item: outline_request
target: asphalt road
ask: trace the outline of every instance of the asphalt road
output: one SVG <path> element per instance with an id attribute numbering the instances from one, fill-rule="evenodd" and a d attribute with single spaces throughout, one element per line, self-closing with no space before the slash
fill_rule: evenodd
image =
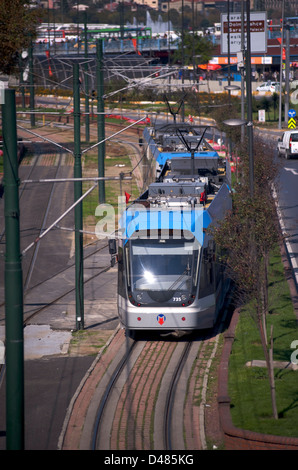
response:
<path id="1" fill-rule="evenodd" d="M 62 357 L 46 358 L 35 360 L 25 361 L 25 389 L 24 393 L 25 397 L 25 450 L 57 450 L 57 446 L 67 409 L 74 394 L 81 381 L 94 359 L 91 355 L 82 357 Z M 0 450 L 6 450 L 6 420 L 5 407 L 6 399 L 5 386 L 0 386 Z"/>
<path id="2" fill-rule="evenodd" d="M 283 228 L 284 231 L 287 235 L 287 246 L 296 281 L 296 286 L 298 286 L 298 157 L 289 160 L 281 159 L 281 166 L 279 180 L 277 184 L 278 201 Z"/>
<path id="3" fill-rule="evenodd" d="M 26 185 L 20 184 L 20 238 L 21 250 L 25 249 L 39 236 L 41 232 L 56 220 L 73 202 L 73 185 L 69 183 L 55 183 L 54 194 L 46 214 L 47 204 L 53 185 L 49 183 L 31 183 Z M 34 286 L 47 279 L 67 265 L 72 245 L 72 237 L 71 232 L 63 232 L 57 229 L 53 229 L 39 242 L 37 247 L 33 247 L 22 257 L 23 279 L 26 289 Z M 29 178 L 35 180 L 58 177 L 62 178 L 73 177 L 73 167 L 66 165 L 61 166 L 56 175 L 56 167 L 48 164 L 43 155 L 36 154 L 30 161 L 28 165 L 21 166 L 19 170 L 19 177 L 22 182 Z M 4 279 L 5 259 L 1 256 L 0 261 L 0 301 L 4 302 Z M 0 201 L 0 234 L 4 229 L 4 196 Z M 73 213 L 63 219 L 63 224 L 74 227 L 74 217 Z M 27 275 L 33 255 L 35 256 L 35 264 L 28 280 Z M 5 253 L 5 234 L 0 243 L 0 250 Z M 29 170 L 36 164 L 31 174 Z M 36 157 L 37 161 L 33 162 Z"/>

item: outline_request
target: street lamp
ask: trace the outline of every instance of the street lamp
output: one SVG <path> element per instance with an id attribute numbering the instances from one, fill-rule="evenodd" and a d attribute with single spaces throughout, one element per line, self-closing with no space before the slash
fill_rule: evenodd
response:
<path id="1" fill-rule="evenodd" d="M 238 126 L 247 125 L 247 121 L 242 119 L 234 118 L 235 119 L 230 119 L 223 121 L 223 124 L 230 126 Z"/>
<path id="2" fill-rule="evenodd" d="M 252 106 L 251 76 L 251 49 L 250 26 L 250 1 L 246 0 L 246 6 L 247 38 L 246 61 L 246 69 L 247 103 L 247 122 L 243 119 L 230 119 L 223 122 L 226 124 L 232 126 L 241 126 L 245 124 L 247 125 L 248 141 L 249 162 L 250 194 L 252 198 L 254 194 L 254 169 L 253 146 L 253 129 Z"/>
<path id="3" fill-rule="evenodd" d="M 229 86 L 224 86 L 224 89 L 228 91 L 232 91 L 239 90 L 240 88 L 239 86 L 235 85 L 227 85 Z"/>

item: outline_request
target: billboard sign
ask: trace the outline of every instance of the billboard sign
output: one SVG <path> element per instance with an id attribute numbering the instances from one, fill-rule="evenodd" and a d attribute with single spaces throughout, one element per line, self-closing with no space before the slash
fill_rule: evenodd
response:
<path id="1" fill-rule="evenodd" d="M 228 15 L 225 13 L 221 13 L 221 54 L 228 54 L 228 36 L 230 36 L 230 53 L 235 54 L 241 50 L 241 13 L 230 13 L 229 18 L 229 26 L 228 23 Z M 251 52 L 252 54 L 257 53 L 267 53 L 267 12 L 250 12 Z M 246 50 L 246 13 L 244 16 L 244 46 Z"/>

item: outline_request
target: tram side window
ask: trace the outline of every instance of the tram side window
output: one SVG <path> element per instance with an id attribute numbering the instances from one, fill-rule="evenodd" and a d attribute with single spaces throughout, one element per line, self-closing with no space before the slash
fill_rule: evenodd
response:
<path id="1" fill-rule="evenodd" d="M 214 275 L 213 256 L 210 256 L 210 251 L 206 247 L 203 251 L 202 261 L 201 268 L 200 276 L 199 293 L 199 298 L 202 298 L 213 293 L 214 291 Z"/>

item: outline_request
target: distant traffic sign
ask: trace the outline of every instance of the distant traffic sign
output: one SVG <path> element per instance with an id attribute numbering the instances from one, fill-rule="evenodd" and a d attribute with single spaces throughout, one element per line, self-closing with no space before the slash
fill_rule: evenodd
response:
<path id="1" fill-rule="evenodd" d="M 242 26 L 242 22 L 241 13 L 231 13 L 229 15 L 229 22 L 227 13 L 221 13 L 221 54 L 227 54 L 229 49 L 231 54 L 237 54 L 242 48 L 241 44 Z M 262 12 L 250 12 L 250 23 L 251 45 L 251 53 L 267 53 L 267 12 L 262 11 Z M 246 50 L 246 14 L 244 14 L 244 46 Z"/>
<path id="2" fill-rule="evenodd" d="M 294 118 L 290 118 L 288 121 L 288 128 L 291 129 L 295 129 L 296 127 L 296 120 Z"/>
<path id="3" fill-rule="evenodd" d="M 288 112 L 289 119 L 290 118 L 294 118 L 296 115 L 296 111 L 294 109 L 290 109 Z"/>

